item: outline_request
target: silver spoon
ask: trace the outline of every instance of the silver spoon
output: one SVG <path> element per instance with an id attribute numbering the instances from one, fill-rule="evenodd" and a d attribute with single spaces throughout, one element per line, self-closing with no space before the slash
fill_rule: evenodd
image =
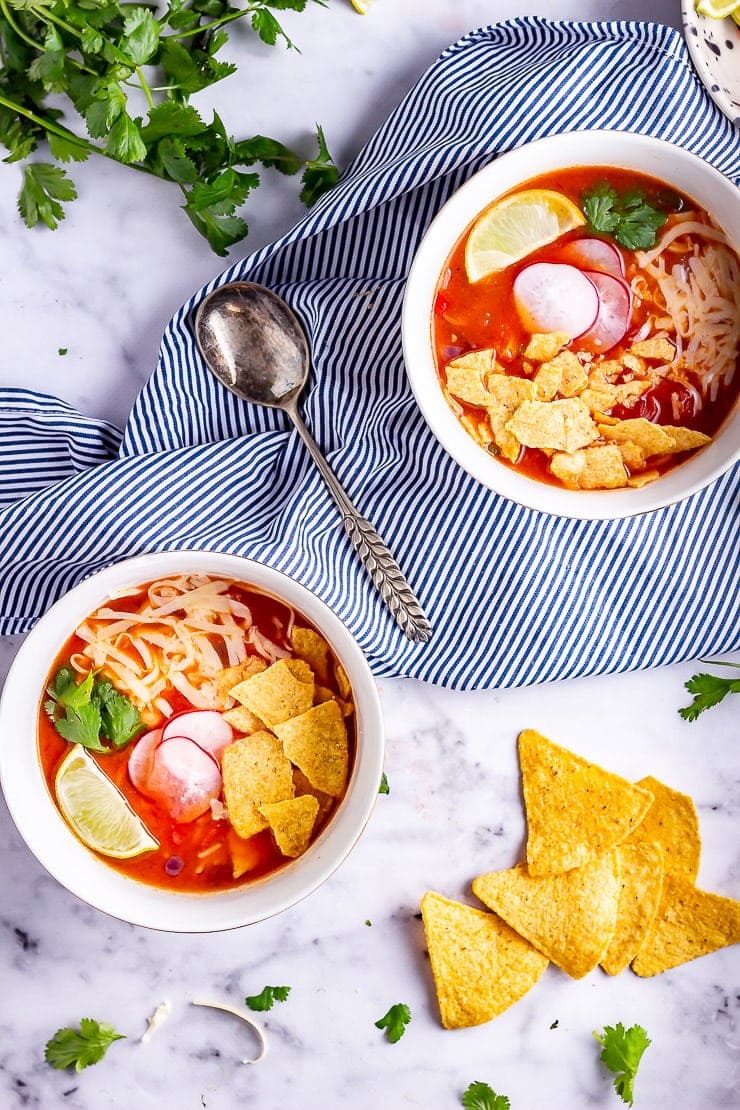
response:
<path id="1" fill-rule="evenodd" d="M 346 531 L 373 583 L 399 626 L 410 640 L 425 643 L 431 638 L 432 628 L 398 565 L 372 525 L 360 515 L 339 483 L 298 413 L 297 402 L 309 374 L 310 354 L 306 337 L 297 317 L 281 298 L 263 286 L 248 282 L 234 282 L 217 288 L 201 302 L 195 317 L 196 341 L 208 368 L 225 387 L 248 402 L 282 410 L 287 413 L 308 449 L 340 511 Z"/>

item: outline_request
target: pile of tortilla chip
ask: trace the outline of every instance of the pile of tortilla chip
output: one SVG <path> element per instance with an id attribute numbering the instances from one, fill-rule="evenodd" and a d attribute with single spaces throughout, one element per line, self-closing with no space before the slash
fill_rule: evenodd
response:
<path id="1" fill-rule="evenodd" d="M 242 736 L 224 749 L 222 759 L 224 801 L 233 836 L 229 837 L 235 879 L 253 866 L 254 855 L 246 842 L 269 827 L 281 855 L 295 859 L 307 849 L 315 830 L 345 792 L 349 766 L 349 743 L 345 719 L 353 710 L 350 685 L 341 665 L 333 663 L 334 680 L 342 696 L 337 696 L 327 684 L 332 663 L 328 643 L 312 629 L 295 628 L 292 639 L 295 658 L 281 659 L 269 666 L 255 657 L 221 672 L 218 678 L 218 691 L 222 704 L 234 706 L 225 710 L 224 717 Z"/>
<path id="2" fill-rule="evenodd" d="M 477 417 L 464 413 L 461 418 L 468 431 L 488 450 L 516 464 L 523 447 L 540 449 L 548 456 L 550 474 L 570 489 L 608 489 L 645 486 L 659 477 L 661 463 L 674 454 L 696 449 L 710 442 L 711 437 L 688 428 L 656 424 L 644 418 L 620 420 L 610 415 L 615 407 L 632 407 L 641 396 L 661 379 L 666 365 L 672 363 L 677 350 L 667 338 L 636 341 L 620 358 L 608 359 L 566 349 L 571 339 L 566 333 L 533 334 L 523 355 L 527 377 L 514 376 L 498 363 L 493 349 L 474 351 L 452 360 L 445 369 L 447 395 L 486 413 Z"/>
<path id="3" fill-rule="evenodd" d="M 740 903 L 696 888 L 701 842 L 693 799 L 649 777 L 634 784 L 555 744 L 531 729 L 519 735 L 519 755 L 528 828 L 526 861 L 508 870 L 482 874 L 472 882 L 473 893 L 493 912 L 484 912 L 428 891 L 420 905 L 443 1026 L 456 1028 L 488 1022 L 519 999 L 538 981 L 550 960 L 573 978 L 581 978 L 599 965 L 611 976 L 631 965 L 639 976 L 651 976 L 740 940 Z"/>

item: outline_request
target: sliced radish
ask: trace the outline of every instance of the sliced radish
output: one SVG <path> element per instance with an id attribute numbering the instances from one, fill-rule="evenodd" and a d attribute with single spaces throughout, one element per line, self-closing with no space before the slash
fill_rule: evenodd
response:
<path id="1" fill-rule="evenodd" d="M 146 733 L 140 737 L 131 751 L 128 762 L 128 772 L 133 785 L 143 793 L 147 793 L 145 787 L 151 768 L 154 751 L 162 739 L 162 728 L 157 728 Z"/>
<path id="2" fill-rule="evenodd" d="M 577 339 L 577 348 L 597 354 L 606 352 L 623 338 L 628 329 L 631 315 L 631 296 L 629 286 L 622 280 L 611 275 L 592 271 L 586 274 L 598 290 L 600 305 L 597 317 L 591 328 Z"/>
<path id="3" fill-rule="evenodd" d="M 201 748 L 191 739 L 184 737 L 172 737 L 158 744 L 153 754 L 151 769 L 147 779 L 145 793 L 163 807 L 174 821 L 181 823 L 191 822 L 209 810 L 211 799 L 219 797 L 222 789 L 222 781 L 220 769 L 216 759 Z"/>
<path id="4" fill-rule="evenodd" d="M 571 265 L 547 263 L 535 263 L 521 270 L 514 281 L 513 291 L 516 308 L 524 327 L 531 333 L 548 333 L 561 331 L 574 338 L 589 330 L 595 324 L 599 310 L 599 297 L 595 284 L 582 271 Z"/>
<path id="5" fill-rule="evenodd" d="M 205 751 L 219 759 L 225 747 L 233 741 L 234 735 L 231 726 L 217 710 L 197 710 L 184 712 L 172 717 L 163 728 L 162 735 L 163 741 L 178 735 L 190 739 Z"/>
<path id="6" fill-rule="evenodd" d="M 594 271 L 610 274 L 618 278 L 623 278 L 625 273 L 623 258 L 619 249 L 604 240 L 593 238 L 583 238 L 574 240 L 565 245 L 558 253 L 558 259 L 575 266 L 584 271 Z"/>

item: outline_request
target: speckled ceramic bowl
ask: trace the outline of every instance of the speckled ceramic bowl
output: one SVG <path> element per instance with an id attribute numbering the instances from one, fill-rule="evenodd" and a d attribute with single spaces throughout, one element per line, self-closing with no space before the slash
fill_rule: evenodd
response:
<path id="1" fill-rule="evenodd" d="M 736 126 L 740 126 L 740 28 L 732 18 L 715 19 L 699 14 L 695 9 L 695 0 L 681 0 L 682 18 L 686 40 L 691 57 L 698 74 L 711 96 L 722 111 Z"/>

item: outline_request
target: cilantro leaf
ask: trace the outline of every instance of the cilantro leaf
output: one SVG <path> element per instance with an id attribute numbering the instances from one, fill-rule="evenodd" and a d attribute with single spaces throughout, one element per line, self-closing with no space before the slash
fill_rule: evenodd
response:
<path id="1" fill-rule="evenodd" d="M 157 154 L 169 178 L 180 184 L 194 184 L 198 179 L 198 169 L 194 161 L 187 155 L 184 143 L 181 139 L 167 137 L 160 140 L 157 146 Z"/>
<path id="2" fill-rule="evenodd" d="M 405 1004 L 398 1003 L 391 1006 L 385 1015 L 374 1023 L 377 1029 L 385 1029 L 387 1040 L 391 1043 L 397 1043 L 405 1032 L 406 1027 L 411 1020 L 411 1013 L 409 1007 Z"/>
<path id="3" fill-rule="evenodd" d="M 248 140 L 243 140 L 235 144 L 235 159 L 238 164 L 249 165 L 258 162 L 267 167 L 276 168 L 279 172 L 289 175 L 295 174 L 300 170 L 302 163 L 300 158 L 282 143 L 264 136 L 258 135 Z"/>
<path id="4" fill-rule="evenodd" d="M 262 1012 L 269 1011 L 272 1007 L 275 1001 L 286 1001 L 290 992 L 291 988 L 287 986 L 265 986 L 259 994 L 252 996 L 248 996 L 244 999 L 246 1004 L 252 1011 Z"/>
<path id="5" fill-rule="evenodd" d="M 18 199 L 18 206 L 21 216 L 28 227 L 34 227 L 40 220 L 53 231 L 65 214 L 62 203 L 77 198 L 77 193 L 74 184 L 63 169 L 48 163 L 39 162 L 27 164 L 24 169 L 22 186 Z"/>
<path id="6" fill-rule="evenodd" d="M 681 708 L 678 712 L 683 719 L 690 722 L 694 721 L 704 711 L 718 704 L 730 693 L 740 693 L 740 679 L 736 679 L 715 675 L 711 673 L 699 673 L 694 675 L 685 683 L 685 687 L 689 693 L 693 695 L 693 700 L 688 706 Z M 719 661 L 716 665 L 721 665 L 740 668 L 740 664 Z"/>
<path id="7" fill-rule="evenodd" d="M 593 1035 L 602 1046 L 600 1060 L 615 1074 L 614 1087 L 618 1095 L 631 1107 L 634 1102 L 634 1081 L 644 1052 L 651 1043 L 644 1028 L 634 1025 L 626 1031 L 621 1022 L 614 1027 L 605 1026 L 602 1036 L 594 1031 Z"/>
<path id="8" fill-rule="evenodd" d="M 462 1096 L 461 1103 L 468 1110 L 510 1110 L 510 1100 L 505 1096 L 497 1095 L 487 1083 L 477 1081 L 470 1084 Z"/>
<path id="9" fill-rule="evenodd" d="M 51 153 L 58 161 L 66 163 L 70 161 L 81 162 L 85 161 L 89 157 L 90 151 L 83 144 L 67 138 L 56 133 L 48 132 L 47 139 Z"/>
<path id="10" fill-rule="evenodd" d="M 125 695 L 116 690 L 109 681 L 95 683 L 94 698 L 100 708 L 101 724 L 101 735 L 111 742 L 113 748 L 118 750 L 124 747 L 144 728 L 139 711 Z"/>
<path id="11" fill-rule="evenodd" d="M 102 753 L 107 750 L 100 740 L 100 736 L 102 724 L 100 710 L 97 705 L 91 703 L 82 706 L 77 709 L 68 707 L 65 716 L 54 722 L 56 731 L 66 740 L 71 743 L 77 743 L 90 750 Z"/>
<path id="12" fill-rule="evenodd" d="M 388 780 L 385 772 L 383 772 L 379 789 L 378 793 L 382 795 L 388 795 L 390 792 Z"/>
<path id="13" fill-rule="evenodd" d="M 600 182 L 582 194 L 584 213 L 591 229 L 598 233 L 610 235 L 621 245 L 628 249 L 648 249 L 655 245 L 658 230 L 667 221 L 667 213 L 646 196 L 645 191 L 638 189 L 629 189 L 620 194 L 607 182 Z"/>
<path id="14" fill-rule="evenodd" d="M 339 171 L 332 158 L 327 146 L 323 130 L 317 123 L 317 131 L 318 153 L 316 158 L 307 162 L 302 178 L 301 200 L 309 207 L 324 193 L 333 187 L 338 180 Z"/>
<path id="15" fill-rule="evenodd" d="M 100 1061 L 111 1044 L 117 1039 L 125 1039 L 124 1035 L 118 1034 L 111 1025 L 88 1018 L 82 1018 L 78 1030 L 68 1027 L 60 1028 L 46 1044 L 45 1059 L 53 1067 L 61 1070 L 73 1066 L 77 1072 Z"/>
<path id="16" fill-rule="evenodd" d="M 142 138 L 137 124 L 124 109 L 117 117 L 111 127 L 106 145 L 106 149 L 121 162 L 128 164 L 143 161 L 147 154 L 147 148 Z"/>
<path id="17" fill-rule="evenodd" d="M 124 54 L 136 65 L 146 64 L 152 57 L 156 51 L 159 43 L 159 26 L 151 11 L 145 7 L 133 7 L 128 10 L 124 19 L 123 36 L 120 43 L 120 47 Z"/>

